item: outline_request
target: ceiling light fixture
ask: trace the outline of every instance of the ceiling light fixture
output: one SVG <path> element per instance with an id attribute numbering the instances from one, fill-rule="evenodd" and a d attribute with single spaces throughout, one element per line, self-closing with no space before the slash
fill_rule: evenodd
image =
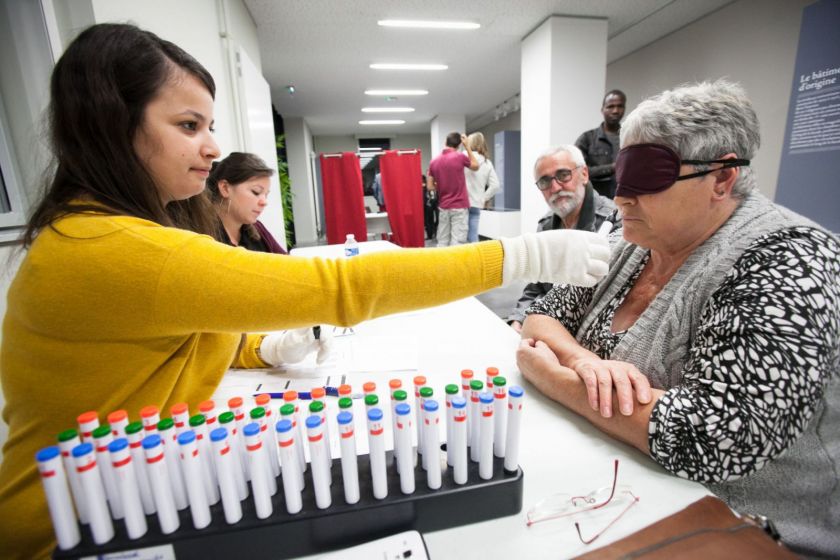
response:
<path id="1" fill-rule="evenodd" d="M 400 63 L 374 63 L 369 65 L 371 69 L 382 70 L 430 70 L 434 71 L 439 70 L 444 70 L 448 69 L 448 66 L 444 64 L 422 64 Z"/>
<path id="2" fill-rule="evenodd" d="M 406 113 L 413 112 L 416 110 L 411 107 L 365 107 L 360 110 L 366 113 Z"/>
<path id="3" fill-rule="evenodd" d="M 411 20 L 378 20 L 378 25 L 386 27 L 437 29 L 468 30 L 472 30 L 480 28 L 480 24 L 474 22 L 458 21 L 433 21 Z"/>
<path id="4" fill-rule="evenodd" d="M 357 122 L 361 125 L 396 125 L 405 124 L 405 120 L 361 120 Z"/>
<path id="5" fill-rule="evenodd" d="M 420 96 L 429 94 L 428 90 L 418 89 L 370 89 L 363 92 L 367 95 L 374 96 Z"/>

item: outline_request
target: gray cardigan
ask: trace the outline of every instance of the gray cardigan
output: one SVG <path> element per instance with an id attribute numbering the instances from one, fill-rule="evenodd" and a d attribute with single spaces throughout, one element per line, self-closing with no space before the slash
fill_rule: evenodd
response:
<path id="1" fill-rule="evenodd" d="M 680 385 L 684 366 L 695 338 L 704 306 L 737 260 L 760 236 L 793 226 L 808 226 L 824 230 L 806 219 L 774 204 L 758 193 L 753 193 L 746 198 L 726 223 L 706 242 L 696 249 L 618 343 L 610 358 L 632 363 L 649 376 L 652 386 L 666 390 Z M 796 549 L 825 554 L 840 554 L 840 390 L 836 369 L 804 433 L 783 453 L 747 476 L 706 484 L 710 489 L 738 511 L 763 514 L 775 521 L 784 539 Z M 609 302 L 614 299 L 638 266 L 647 251 L 620 239 L 613 248 L 610 273 L 599 285 L 576 335 L 579 339 Z M 650 429 L 653 434 L 656 428 L 653 421 Z"/>

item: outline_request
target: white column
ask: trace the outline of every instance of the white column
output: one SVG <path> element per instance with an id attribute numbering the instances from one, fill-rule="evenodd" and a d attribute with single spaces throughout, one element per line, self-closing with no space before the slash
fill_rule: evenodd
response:
<path id="1" fill-rule="evenodd" d="M 446 137 L 449 133 L 454 132 L 466 133 L 466 123 L 464 114 L 440 114 L 432 119 L 430 128 L 431 138 L 431 147 L 430 160 L 438 156 L 445 146 Z"/>
<path id="2" fill-rule="evenodd" d="M 539 218 L 548 211 L 544 199 L 533 184 L 533 164 L 539 153 L 552 146 L 560 144 L 572 144 L 582 132 L 600 124 L 598 113 L 605 90 L 607 55 L 607 20 L 551 16 L 523 40 L 521 64 L 521 171 L 522 175 L 521 206 L 522 231 L 535 231 Z"/>
<path id="3" fill-rule="evenodd" d="M 313 147 L 312 136 L 305 120 L 301 117 L 285 117 L 284 126 L 289 175 L 292 187 L 296 242 L 300 244 L 314 244 L 317 240 L 316 215 L 316 201 L 310 155 Z"/>

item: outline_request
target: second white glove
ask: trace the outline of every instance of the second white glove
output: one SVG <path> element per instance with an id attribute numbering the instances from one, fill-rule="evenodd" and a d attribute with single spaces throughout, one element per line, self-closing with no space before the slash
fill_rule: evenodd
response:
<path id="1" fill-rule="evenodd" d="M 515 281 L 565 283 L 587 287 L 595 285 L 608 271 L 609 266 L 610 250 L 608 239 L 595 233 L 576 230 L 552 230 L 535 233 L 527 233 L 515 238 L 502 238 L 504 251 L 503 272 L 503 284 L 507 285 Z"/>
<path id="2" fill-rule="evenodd" d="M 316 339 L 312 327 L 296 329 L 270 334 L 264 337 L 260 345 L 260 355 L 263 361 L 274 366 L 285 364 L 300 362 L 311 352 L 317 351 L 316 363 L 321 364 L 328 358 L 332 348 L 332 337 L 330 333 L 331 329 L 321 328 L 320 338 Z"/>

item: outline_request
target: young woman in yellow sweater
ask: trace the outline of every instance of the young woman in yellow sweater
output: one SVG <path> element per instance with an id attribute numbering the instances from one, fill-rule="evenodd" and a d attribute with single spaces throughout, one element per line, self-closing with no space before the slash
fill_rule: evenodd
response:
<path id="1" fill-rule="evenodd" d="M 51 184 L 34 213 L 23 238 L 27 253 L 9 290 L 0 354 L 0 372 L 7 405 L 2 414 L 10 429 L 0 470 L 0 558 L 47 556 L 53 544 L 49 518 L 33 460 L 36 449 L 54 443 L 57 432 L 72 426 L 79 411 L 127 409 L 132 414 L 150 403 L 167 410 L 175 402 L 195 404 L 210 397 L 228 367 L 265 367 L 277 353 L 265 337 L 250 334 L 240 346 L 241 333 L 304 327 L 319 323 L 350 325 L 385 314 L 444 303 L 499 286 L 504 281 L 562 281 L 592 286 L 607 271 L 607 243 L 590 233 L 557 231 L 440 250 L 405 250 L 338 260 L 308 259 L 242 250 L 213 241 L 214 212 L 202 194 L 212 161 L 220 155 L 212 134 L 215 84 L 207 71 L 179 47 L 130 25 L 96 25 L 80 34 L 57 63 L 51 81 L 51 132 L 57 167 Z"/>

